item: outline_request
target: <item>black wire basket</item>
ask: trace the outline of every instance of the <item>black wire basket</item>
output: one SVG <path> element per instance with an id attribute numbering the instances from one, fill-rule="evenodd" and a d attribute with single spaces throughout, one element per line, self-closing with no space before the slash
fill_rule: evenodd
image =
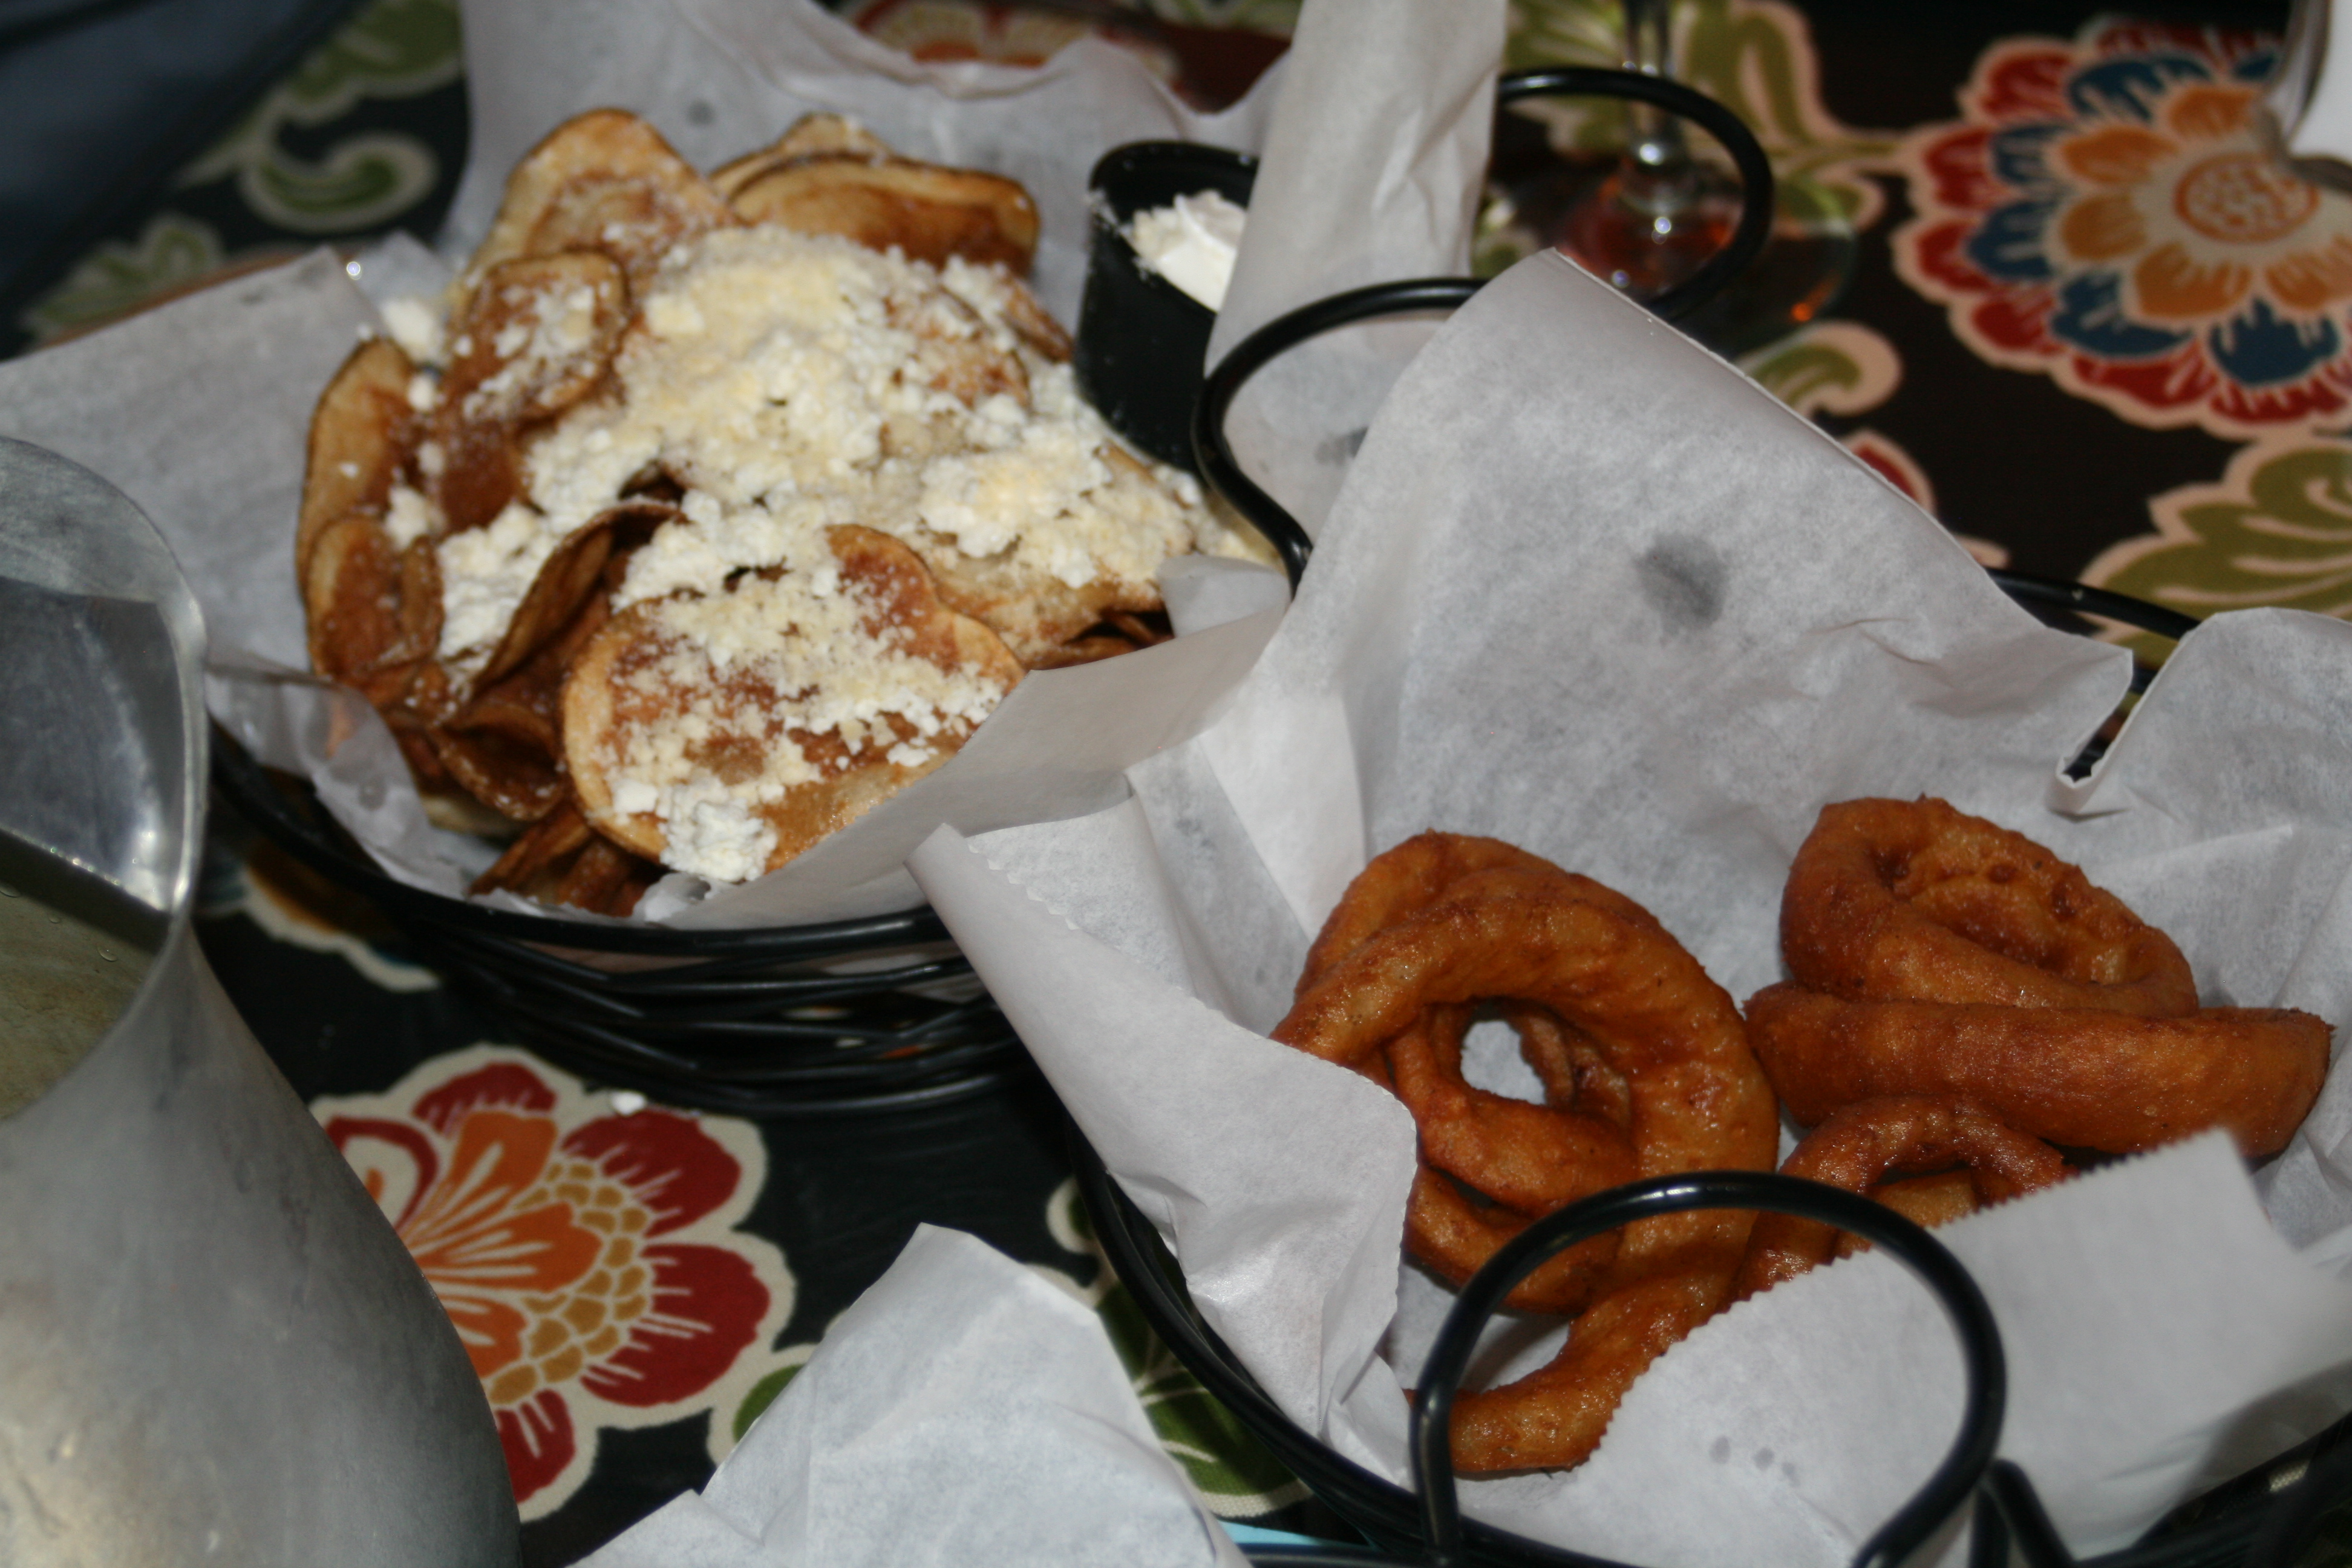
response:
<path id="1" fill-rule="evenodd" d="M 689 931 L 515 913 L 427 892 L 388 877 L 327 815 L 306 783 L 269 771 L 216 726 L 213 780 L 218 792 L 270 842 L 333 885 L 366 898 L 397 928 L 419 958 L 512 1029 L 520 1042 L 557 1065 L 598 1083 L 636 1090 L 667 1103 L 755 1118 L 898 1111 L 985 1092 L 1029 1068 L 1025 1050 L 929 907 L 870 918 L 757 930 Z"/>
<path id="2" fill-rule="evenodd" d="M 668 1103 L 758 1118 L 903 1110 L 984 1092 L 1029 1068 L 1026 1053 L 934 913 L 927 908 L 865 919 L 755 930 L 688 931 L 517 913 L 426 892 L 390 878 L 325 813 L 306 783 L 265 769 L 230 736 L 215 729 L 214 780 L 219 793 L 269 841 L 333 885 L 369 900 L 401 932 L 416 955 L 511 1029 L 519 1041 L 555 1064 L 602 1084 L 638 1090 Z M 1684 292 L 1710 291 L 1759 247 L 1769 216 L 1769 165 L 1735 116 L 1689 89 L 1634 73 L 1572 70 L 1528 73 L 1505 79 L 1503 100 L 1556 91 L 1600 91 L 1650 100 L 1697 117 L 1730 142 L 1751 199 L 1738 233 Z"/>
<path id="3" fill-rule="evenodd" d="M 1488 1568 L 1622 1568 L 1452 1517 L 1450 1477 L 1420 1498 L 1349 1461 L 1287 1418 L 1202 1318 L 1161 1239 L 1075 1131 L 1072 1140 L 1080 1188 L 1107 1255 L 1154 1330 L 1192 1374 L 1323 1501 L 1370 1542 L 1372 1556 L 1347 1547 L 1318 1553 L 1265 1548 L 1254 1559 L 1306 1565 L 1380 1560 Z M 1883 1549 L 1924 1540 L 1908 1527 L 1948 1517 L 1931 1509 L 1929 1492 L 1965 1478 L 1973 1503 L 1971 1568 L 2306 1568 L 2300 1552 L 2324 1516 L 2352 1502 L 2352 1416 L 2287 1453 L 2178 1509 L 2133 1547 L 2085 1560 L 2073 1558 L 2052 1526 L 2028 1478 L 2012 1463 L 1991 1460 L 1990 1445 L 1961 1465 L 1969 1433 L 1927 1487 L 1857 1558 L 1857 1566 L 1901 1561 Z M 1357 322 L 1459 307 L 1482 285 L 1478 279 L 1429 278 L 1371 285 L 1315 301 L 1268 322 L 1234 347 L 1206 376 L 1192 413 L 1195 471 L 1273 543 L 1296 590 L 1314 548 L 1302 525 L 1242 468 L 1226 437 L 1225 418 L 1244 384 L 1277 356 L 1324 332 Z M 2107 620 L 2177 640 L 2197 626 L 2194 616 L 2092 586 L 1993 569 L 1994 583 L 2048 625 L 2082 632 Z M 1757 177 L 1741 153 L 1754 145 L 1736 121 L 1724 131 L 1681 101 L 1650 100 L 1705 122 L 1735 154 L 1748 197 L 1735 240 L 1683 288 L 1647 305 L 1668 321 L 1695 310 L 1754 257 L 1769 208 L 1769 168 Z M 1470 1310 L 1472 1300 L 1506 1258 L 1527 1253 L 1523 1272 L 1554 1251 L 1610 1226 L 1584 1224 L 1585 1211 L 1633 1192 L 1622 1187 L 1538 1222 L 1466 1287 L 1441 1343 L 1467 1313 L 1470 1335 L 1518 1273 L 1493 1287 L 1486 1310 Z M 1618 92 L 1617 73 L 1525 73 L 1513 97 L 1551 92 Z M 2112 737 L 2112 722 L 2067 767 L 2071 774 L 2086 773 Z M 2130 691 L 2145 691 L 2156 669 L 2136 659 Z M 1726 1197 L 1715 1206 L 1780 1207 L 1755 1192 L 1744 1202 Z M 1972 1399 L 1984 1395 L 1982 1359 L 1971 1353 Z M 1438 1383 L 1443 1405 L 1460 1366 Z M 1417 1444 L 1416 1470 L 1425 1483 L 1431 1472 Z"/>

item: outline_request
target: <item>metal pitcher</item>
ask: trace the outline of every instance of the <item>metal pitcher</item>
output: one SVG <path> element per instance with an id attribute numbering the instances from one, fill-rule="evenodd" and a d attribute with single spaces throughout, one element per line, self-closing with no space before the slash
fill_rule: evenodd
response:
<path id="1" fill-rule="evenodd" d="M 202 958 L 190 924 L 206 780 L 202 627 L 195 604 L 159 534 L 127 500 L 85 469 L 37 448 L 0 438 L 0 1562 L 14 1565 L 511 1564 L 518 1552 L 518 1521 L 490 1410 L 451 1322 L 391 1226 L 242 1023 Z"/>

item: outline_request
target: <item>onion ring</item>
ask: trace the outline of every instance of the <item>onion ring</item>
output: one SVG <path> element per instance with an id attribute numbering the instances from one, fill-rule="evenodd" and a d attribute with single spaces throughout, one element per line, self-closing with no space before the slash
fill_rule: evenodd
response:
<path id="1" fill-rule="evenodd" d="M 1933 1228 L 1973 1213 L 1984 1204 L 1978 1194 L 1972 1173 L 1964 1169 L 1889 1181 L 1871 1188 L 1867 1195 L 1925 1228 Z M 1850 1235 L 1841 1235 L 1836 1250 L 1841 1258 L 1869 1245 Z"/>
<path id="2" fill-rule="evenodd" d="M 1302 997 L 1330 966 L 1380 931 L 1433 907 L 1467 877 L 1492 870 L 1518 871 L 1544 878 L 1568 875 L 1549 860 L 1498 839 L 1428 830 L 1376 856 L 1349 885 L 1308 951 L 1294 996 Z"/>
<path id="3" fill-rule="evenodd" d="M 1747 1005 L 1751 1039 L 1765 1071 L 1799 1123 L 1812 1124 L 1852 1101 L 1895 1094 L 1951 1095 L 1979 1102 L 2013 1127 L 2054 1143 L 2119 1152 L 2145 1150 L 2216 1125 L 2228 1129 L 2249 1158 L 2283 1149 L 2319 1093 L 2328 1065 L 2330 1026 L 2312 1015 L 2284 1009 L 2210 1008 L 2188 1017 L 2155 1018 L 2093 1008 L 2023 1007 L 1907 1001 L 1846 1001 L 1783 983 L 1760 991 Z"/>
<path id="4" fill-rule="evenodd" d="M 1637 1178 L 1638 1169 L 1624 1124 L 1472 1088 L 1461 1076 L 1462 1042 L 1471 1009 L 1439 1006 L 1387 1045 L 1391 1088 L 1412 1113 L 1419 1130 L 1420 1167 L 1407 1207 L 1406 1248 L 1456 1287 L 1465 1282 L 1500 1247 L 1535 1219 L 1586 1196 Z M 1618 1251 L 1619 1238 L 1612 1234 L 1590 1239 L 1557 1255 L 1513 1289 L 1507 1303 L 1522 1310 L 1572 1314 L 1589 1304 Z M 1522 1042 L 1544 1025 L 1531 1017 Z M 1540 1010 L 1517 1008 L 1523 1017 Z"/>
<path id="5" fill-rule="evenodd" d="M 1539 1215 L 1499 1205 L 1482 1203 L 1446 1173 L 1423 1160 L 1416 1170 L 1406 1209 L 1404 1245 L 1411 1254 L 1458 1287 L 1501 1247 Z M 1613 1232 L 1562 1250 L 1529 1274 L 1507 1296 L 1507 1304 L 1517 1310 L 1557 1315 L 1575 1314 L 1589 1306 L 1605 1284 L 1619 1250 L 1619 1238 Z"/>
<path id="6" fill-rule="evenodd" d="M 1506 1002 L 1495 1010 L 1519 1036 L 1521 1053 L 1546 1088 L 1541 1107 L 1473 1088 L 1460 1075 L 1460 1046 L 1475 1013 L 1468 1005 L 1432 1008 L 1413 1028 L 1346 1062 L 1403 1099 L 1420 1128 L 1419 1170 L 1408 1202 L 1405 1246 L 1416 1258 L 1458 1287 L 1534 1218 L 1636 1175 L 1630 1141 L 1631 1099 L 1625 1080 L 1594 1043 L 1540 1005 Z M 1336 962 L 1380 931 L 1442 904 L 1473 900 L 1500 891 L 1539 892 L 1563 885 L 1568 874 L 1546 859 L 1496 839 L 1425 831 L 1375 858 L 1350 885 L 1310 951 L 1299 984 L 1301 994 Z M 1522 1310 L 1571 1314 L 1588 1304 L 1618 1250 L 1614 1233 L 1590 1239 L 1553 1258 L 1512 1289 L 1507 1304 Z M 1639 910 L 1630 900 L 1591 884 L 1626 910 Z M 1537 1177 L 1532 1168 L 1549 1163 L 1558 1167 Z"/>
<path id="7" fill-rule="evenodd" d="M 2068 864 L 2031 840 L 1931 797 L 1910 802 L 1865 798 L 1825 806 L 1791 867 L 1781 907 L 1783 955 L 1798 984 L 1855 1000 L 1922 1000 L 2102 1009 L 2159 1017 L 2187 1016 L 2198 1007 L 2189 965 L 2170 940 Z"/>
<path id="8" fill-rule="evenodd" d="M 1387 1052 L 1394 1090 L 1422 1126 L 1423 1152 L 1430 1163 L 1471 1183 L 1494 1201 L 1540 1215 L 1591 1193 L 1635 1179 L 1632 1147 L 1625 1130 L 1598 1117 L 1566 1115 L 1541 1105 L 1474 1088 L 1461 1076 L 1462 1025 L 1458 1011 L 1447 1008 L 1448 1017 L 1409 1029 L 1391 1042 Z M 1572 1173 L 1588 1166 L 1603 1169 L 1608 1178 L 1594 1184 Z"/>
<path id="9" fill-rule="evenodd" d="M 1957 1163 L 1964 1167 L 1975 1204 L 1995 1203 L 2054 1184 L 2073 1172 L 2059 1152 L 1998 1120 L 1979 1106 L 1962 1100 L 1926 1096 L 1894 1096 L 1857 1102 L 1832 1112 L 1808 1134 L 1782 1166 L 1780 1172 L 1874 1196 L 1892 1174 L 1934 1173 Z M 1832 1259 L 1843 1234 L 1830 1225 L 1789 1215 L 1765 1214 L 1757 1219 L 1734 1289 L 1740 1300 Z"/>
<path id="10" fill-rule="evenodd" d="M 1768 1169 L 1777 1147 L 1777 1111 L 1734 1005 L 1655 919 L 1622 895 L 1564 871 L 1483 870 L 1439 889 L 1433 906 L 1364 938 L 1325 964 L 1273 1037 L 1328 1061 L 1356 1063 L 1416 1026 L 1427 1011 L 1500 996 L 1538 1004 L 1591 1039 L 1630 1086 L 1630 1134 L 1640 1176 L 1722 1168 Z M 1603 1293 L 1577 1321 L 1559 1359 L 1517 1384 L 1460 1395 L 1454 1418 L 1456 1468 L 1472 1472 L 1574 1466 L 1592 1451 L 1620 1396 L 1653 1358 L 1726 1303 L 1752 1219 L 1741 1211 L 1699 1211 L 1640 1222 L 1625 1229 Z"/>

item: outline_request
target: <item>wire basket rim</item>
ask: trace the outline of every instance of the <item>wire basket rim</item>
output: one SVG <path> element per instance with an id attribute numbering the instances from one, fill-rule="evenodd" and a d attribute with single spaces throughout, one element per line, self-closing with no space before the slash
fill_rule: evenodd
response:
<path id="1" fill-rule="evenodd" d="M 943 922 L 927 902 L 904 911 L 845 920 L 751 928 L 687 930 L 636 922 L 578 920 L 493 909 L 402 883 L 334 838 L 288 804 L 268 771 L 234 736 L 215 723 L 211 778 L 231 805 L 268 839 L 331 882 L 375 903 L 397 922 L 418 921 L 454 930 L 470 937 L 498 939 L 540 949 L 557 948 L 647 957 L 770 959 L 832 957 L 866 950 L 951 940 Z"/>

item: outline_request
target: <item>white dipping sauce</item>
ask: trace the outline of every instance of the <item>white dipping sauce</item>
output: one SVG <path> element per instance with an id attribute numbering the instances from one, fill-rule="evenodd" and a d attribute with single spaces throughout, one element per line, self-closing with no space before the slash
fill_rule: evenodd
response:
<path id="1" fill-rule="evenodd" d="M 1138 213 L 1125 233 L 1143 264 L 1213 310 L 1221 309 L 1245 222 L 1245 210 L 1212 189 L 1178 197 L 1171 205 Z"/>

